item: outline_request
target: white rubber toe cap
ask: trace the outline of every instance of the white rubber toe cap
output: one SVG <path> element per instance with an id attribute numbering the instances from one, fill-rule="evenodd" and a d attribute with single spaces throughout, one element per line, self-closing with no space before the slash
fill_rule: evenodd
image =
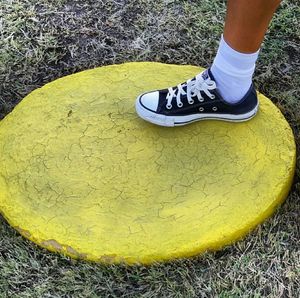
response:
<path id="1" fill-rule="evenodd" d="M 154 91 L 154 92 L 147 93 L 141 96 L 140 100 L 143 106 L 144 106 L 152 111 L 157 111 L 158 104 L 159 100 L 159 93 L 158 91 Z"/>

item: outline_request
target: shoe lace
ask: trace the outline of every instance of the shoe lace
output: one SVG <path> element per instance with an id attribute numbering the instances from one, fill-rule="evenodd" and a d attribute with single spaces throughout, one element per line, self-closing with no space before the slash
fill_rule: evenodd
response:
<path id="1" fill-rule="evenodd" d="M 180 109 L 183 105 L 181 98 L 182 95 L 186 95 L 189 104 L 194 104 L 193 97 L 197 97 L 200 103 L 204 101 L 203 95 L 202 97 L 201 91 L 205 93 L 209 98 L 214 99 L 215 95 L 210 92 L 212 90 L 216 88 L 216 83 L 208 77 L 208 78 L 204 79 L 201 72 L 194 79 L 190 79 L 184 83 L 180 84 L 173 89 L 171 86 L 168 90 L 169 91 L 166 98 L 167 100 L 166 108 L 171 110 L 172 106 L 172 102 L 173 98 L 176 98 L 177 105 Z M 184 89 L 186 86 L 186 92 Z M 177 95 L 176 93 L 177 90 Z"/>

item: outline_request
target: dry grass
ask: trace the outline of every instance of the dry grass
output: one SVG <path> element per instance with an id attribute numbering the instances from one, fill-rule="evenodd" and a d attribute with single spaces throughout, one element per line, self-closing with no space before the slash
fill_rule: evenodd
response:
<path id="1" fill-rule="evenodd" d="M 2 118 L 29 92 L 59 77 L 88 68 L 127 61 L 151 61 L 208 66 L 216 52 L 218 39 L 222 31 L 225 2 L 214 0 L 191 1 L 119 0 L 115 1 L 25 0 L 1 0 L 0 7 L 0 112 Z M 18 235 L 4 220 L 0 218 L 0 297 L 300 297 L 300 267 L 299 234 L 300 204 L 299 159 L 296 176 L 290 196 L 277 213 L 243 240 L 219 252 L 206 254 L 193 259 L 153 265 L 149 267 L 104 266 L 75 261 L 43 250 Z M 300 147 L 300 85 L 300 15 L 299 0 L 284 2 L 275 17 L 265 41 L 257 69 L 256 82 L 258 89 L 270 97 L 282 111 L 293 128 L 297 142 L 298 152 Z"/>

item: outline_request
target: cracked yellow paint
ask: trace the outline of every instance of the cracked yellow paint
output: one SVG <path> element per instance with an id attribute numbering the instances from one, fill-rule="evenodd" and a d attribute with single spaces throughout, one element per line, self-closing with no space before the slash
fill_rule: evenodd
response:
<path id="1" fill-rule="evenodd" d="M 152 262 L 192 256 L 209 249 L 215 250 L 240 238 L 273 213 L 276 206 L 284 201 L 292 183 L 296 159 L 294 138 L 291 129 L 281 113 L 271 101 L 262 95 L 259 96 L 261 105 L 258 115 L 250 121 L 238 124 L 214 121 L 201 121 L 183 127 L 167 128 L 152 125 L 140 119 L 135 113 L 134 102 L 138 94 L 145 91 L 175 85 L 199 73 L 201 69 L 193 66 L 180 66 L 155 63 L 130 63 L 93 69 L 57 80 L 31 93 L 0 124 L 0 210 L 11 225 L 27 238 L 44 247 L 73 257 L 107 263 L 148 264 Z"/>

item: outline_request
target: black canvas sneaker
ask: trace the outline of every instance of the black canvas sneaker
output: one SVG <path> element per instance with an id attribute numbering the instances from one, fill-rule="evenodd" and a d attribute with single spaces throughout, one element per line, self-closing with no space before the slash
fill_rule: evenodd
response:
<path id="1" fill-rule="evenodd" d="M 234 104 L 230 104 L 223 99 L 219 92 L 210 69 L 208 69 L 199 74 L 194 78 L 175 87 L 171 87 L 168 89 L 154 91 L 145 93 L 139 96 L 136 101 L 136 110 L 138 115 L 145 120 L 158 125 L 171 127 L 185 125 L 195 121 L 209 119 L 240 122 L 249 120 L 255 116 L 259 108 L 259 104 L 255 87 L 252 85 L 244 97 L 238 102 Z"/>

